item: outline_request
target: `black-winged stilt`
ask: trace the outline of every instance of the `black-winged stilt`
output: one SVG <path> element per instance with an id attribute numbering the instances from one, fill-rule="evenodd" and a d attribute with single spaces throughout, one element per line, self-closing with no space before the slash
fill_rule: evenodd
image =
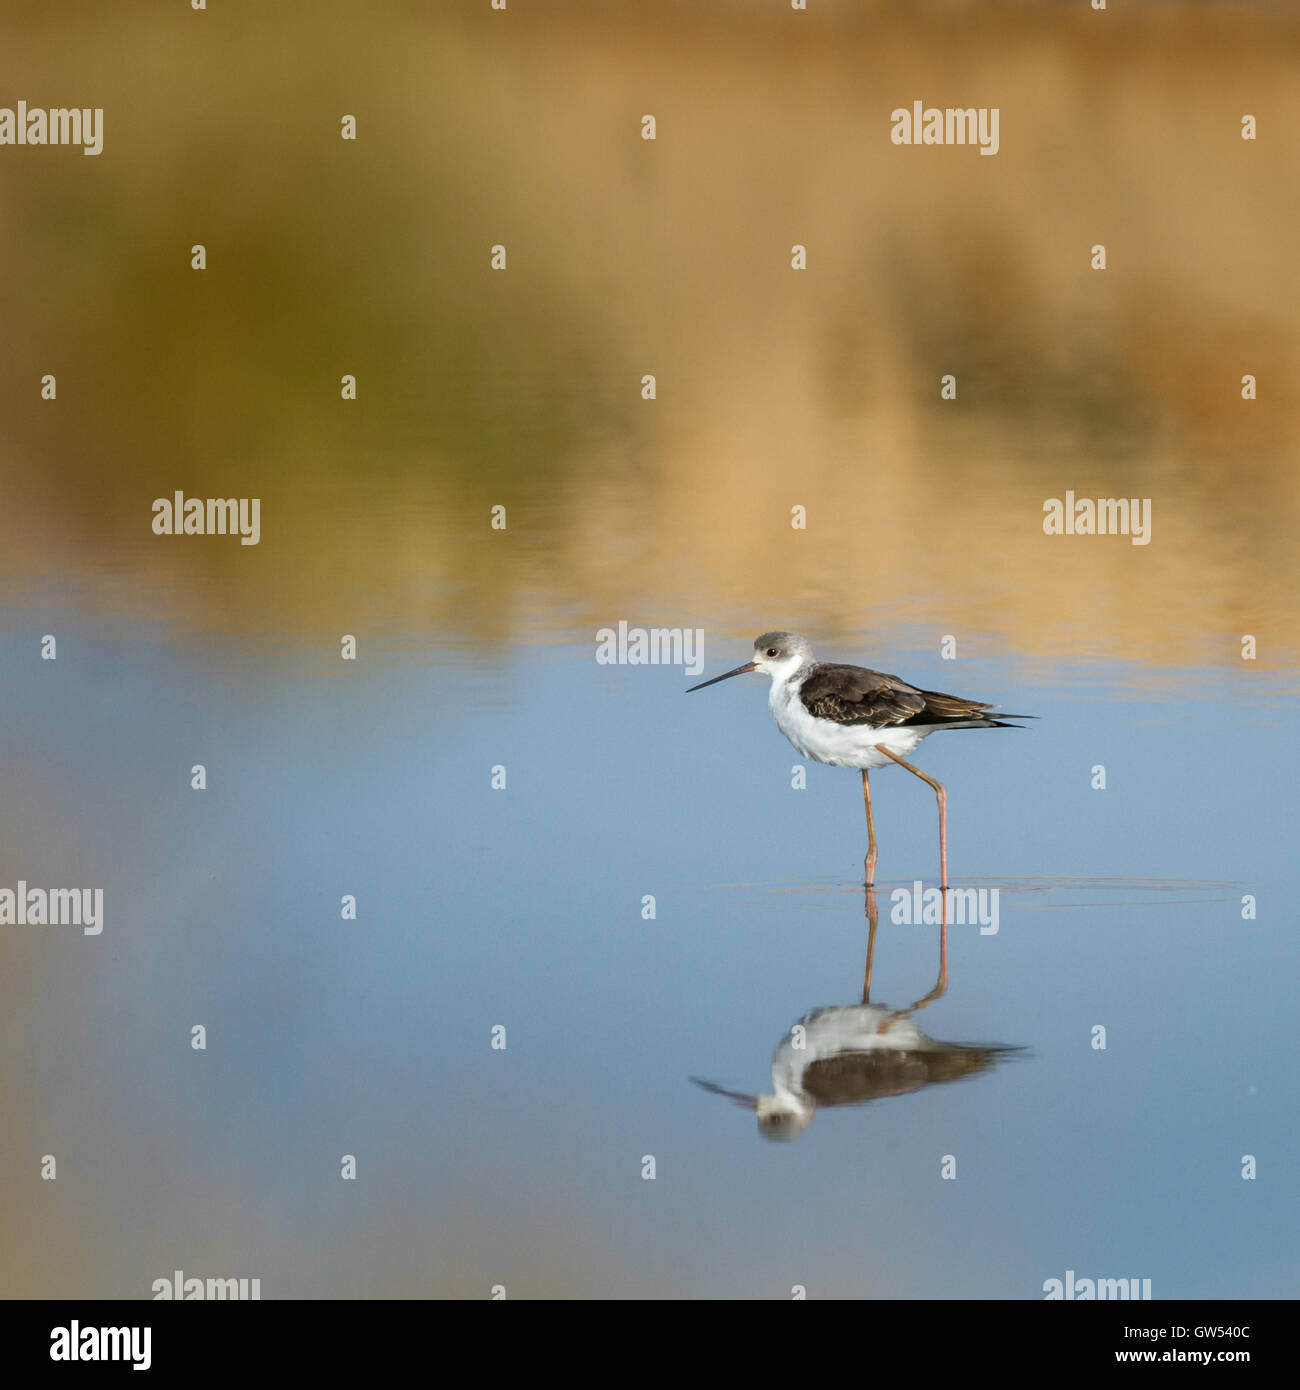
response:
<path id="1" fill-rule="evenodd" d="M 939 975 L 932 990 L 905 1009 L 870 1004 L 871 975 L 878 920 L 875 892 L 868 888 L 866 902 L 869 930 L 867 962 L 860 1004 L 815 1009 L 796 1021 L 777 1047 L 771 1062 L 772 1091 L 765 1096 L 735 1091 L 698 1077 L 690 1078 L 699 1086 L 756 1112 L 760 1135 L 771 1140 L 793 1140 L 805 1131 L 819 1108 L 860 1104 L 970 1077 L 992 1069 L 1001 1060 L 1025 1053 L 1023 1048 L 1001 1044 L 953 1042 L 931 1038 L 919 1028 L 914 1015 L 947 992 L 947 917 L 941 931 Z"/>
<path id="2" fill-rule="evenodd" d="M 687 693 L 754 670 L 771 676 L 769 707 L 779 729 L 801 754 L 828 765 L 856 768 L 861 770 L 869 843 L 864 865 L 867 887 L 873 886 L 877 849 L 867 771 L 897 763 L 935 789 L 939 810 L 940 888 L 949 887 L 946 860 L 946 791 L 943 785 L 904 759 L 930 734 L 941 729 L 1022 727 L 1005 721 L 1033 716 L 1006 714 L 1001 719 L 990 714 L 990 704 L 917 688 L 895 676 L 853 665 L 815 662 L 809 642 L 795 634 L 778 631 L 761 634 L 754 642 L 754 660 L 691 688 Z"/>

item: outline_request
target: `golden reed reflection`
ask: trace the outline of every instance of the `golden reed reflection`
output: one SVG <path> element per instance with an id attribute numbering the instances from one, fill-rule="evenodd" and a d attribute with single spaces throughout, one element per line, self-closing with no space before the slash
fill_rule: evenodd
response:
<path id="1" fill-rule="evenodd" d="M 278 633 L 306 641 L 363 623 L 398 649 L 552 636 L 584 639 L 612 617 L 740 632 L 813 614 L 827 640 L 914 621 L 1039 658 L 1103 655 L 1148 665 L 1236 660 L 1239 634 L 1256 634 L 1262 665 L 1295 661 L 1300 418 L 1296 199 L 1290 133 L 1300 125 L 1300 13 L 1256 6 L 1122 7 L 1097 24 L 1084 6 L 818 6 L 797 16 L 731 3 L 602 8 L 561 1 L 519 10 L 502 31 L 441 6 L 381 5 L 326 20 L 291 6 L 249 8 L 239 29 L 194 36 L 155 10 L 61 24 L 53 45 L 34 13 L 0 55 L 5 88 L 51 91 L 80 67 L 105 111 L 104 152 L 94 160 L 26 149 L 0 164 L 0 240 L 12 277 L 0 363 L 6 532 L 0 579 L 92 612 L 166 618 L 184 630 Z M 892 145 L 891 109 L 958 100 L 1001 110 L 999 153 Z M 175 494 L 261 499 L 260 542 L 152 534 L 151 503 Z M 1067 496 L 1149 504 L 1150 539 L 1044 534 L 1044 504 Z M 358 141 L 339 140 L 335 107 L 358 113 Z M 655 110 L 657 139 L 641 140 L 641 106 Z M 57 401 L 39 398 L 44 371 L 58 377 Z M 192 243 L 207 244 L 208 269 L 191 270 Z M 1259 139 L 1241 139 L 1243 113 L 1258 117 Z"/>

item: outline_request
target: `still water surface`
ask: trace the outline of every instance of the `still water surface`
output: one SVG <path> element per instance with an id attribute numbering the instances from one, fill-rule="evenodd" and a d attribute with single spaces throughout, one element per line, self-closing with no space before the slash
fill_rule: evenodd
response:
<path id="1" fill-rule="evenodd" d="M 960 731 L 928 739 L 920 761 L 948 783 L 953 881 L 999 891 L 998 931 L 951 926 L 949 990 L 915 1017 L 929 1037 L 1026 1049 L 968 1079 L 820 1113 L 795 1144 L 763 1144 L 751 1113 L 690 1083 L 698 1076 L 740 1093 L 767 1092 L 772 1050 L 810 1009 L 860 1002 L 868 937 L 860 870 L 864 836 L 857 774 L 811 766 L 806 791 L 791 790 L 792 752 L 770 724 L 758 676 L 685 700 L 680 670 L 597 666 L 593 645 L 517 645 L 477 659 L 365 662 L 326 676 L 299 655 L 72 630 L 55 664 L 31 661 L 27 638 L 6 638 L 5 718 L 14 786 L 4 819 L 11 878 L 104 884 L 107 925 L 98 938 L 55 927 L 6 927 L 4 1047 L 25 1065 L 7 1084 L 4 1166 L 24 1197 L 11 1228 L 11 1289 L 135 1296 L 172 1269 L 258 1274 L 266 1296 L 482 1293 L 785 1296 L 798 1283 L 817 1296 L 1040 1297 L 1049 1277 L 1151 1277 L 1156 1297 L 1294 1293 L 1296 1099 L 1286 990 L 1298 953 L 1287 919 L 1294 736 L 1280 695 L 1257 694 L 1232 725 L 1214 716 L 1227 685 L 1198 672 L 1194 700 L 1156 700 L 1099 666 L 1086 690 L 1026 682 L 994 661 L 942 663 L 918 643 L 879 664 L 1041 714 L 1032 731 Z M 934 797 L 901 773 L 875 776 L 883 907 L 874 953 L 871 1002 L 906 1008 L 935 985 L 939 929 L 890 921 L 890 890 L 934 881 Z M 32 1175 L 32 1150 L 59 1155 L 58 1204 Z M 741 640 L 715 643 L 709 670 L 734 665 Z M 357 1155 L 358 1182 L 339 1181 L 341 1154 Z M 189 790 L 190 765 L 207 764 L 208 791 Z M 193 1023 L 208 1027 L 207 1052 L 188 1047 Z M 343 893 L 357 895 L 358 920 L 340 920 Z M 1258 896 L 1258 918 L 1242 921 L 1243 893 Z M 1258 1156 L 1259 1178 L 1239 1177 L 1245 1153 Z M 1094 764 L 1107 765 L 1106 791 L 1090 788 Z"/>
<path id="2" fill-rule="evenodd" d="M 264 1296 L 552 1295 L 1040 1297 L 1051 1278 L 1150 1278 L 1154 1296 L 1298 1295 L 1294 1021 L 1300 397 L 1294 148 L 1300 18 L 1277 6 L 1134 5 L 1098 24 L 1072 6 L 587 5 L 555 0 L 544 7 L 244 5 L 230 24 L 186 23 L 152 5 L 33 8 L 0 43 L 0 87 L 105 107 L 104 155 L 11 149 L 0 170 L 0 594 L 0 884 L 103 887 L 105 930 L 0 925 L 0 1294 L 146 1297 L 161 1276 L 260 1277 Z M 911 1017 L 930 1040 L 1011 1047 L 960 1078 L 819 1111 L 794 1143 L 764 1143 L 751 1110 L 709 1090 L 766 1094 L 774 1050 L 812 1010 L 861 1006 L 868 949 L 859 779 L 814 765 L 800 791 L 757 676 L 688 697 L 682 669 L 598 665 L 596 630 L 619 623 L 704 630 L 706 676 L 745 661 L 756 632 L 802 631 L 820 654 L 1040 716 L 1030 728 L 936 734 L 914 757 L 949 787 L 949 866 L 957 886 L 998 890 L 997 932 L 951 924 L 947 988 Z M 934 796 L 896 769 L 873 778 L 881 860 L 870 1004 L 905 1011 L 936 986 L 939 928 L 894 921 L 892 890 L 935 881 Z M 999 155 L 891 145 L 890 109 L 948 99 L 1002 109 Z M 185 495 L 260 499 L 260 542 L 152 534 L 152 502 Z M 1045 535 L 1044 505 L 1069 494 L 1149 505 L 1150 539 Z M 358 141 L 338 139 L 339 112 L 358 113 Z"/>

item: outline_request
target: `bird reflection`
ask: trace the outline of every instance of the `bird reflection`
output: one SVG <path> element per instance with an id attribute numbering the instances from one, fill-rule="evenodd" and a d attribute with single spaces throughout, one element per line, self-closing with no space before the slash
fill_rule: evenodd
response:
<path id="1" fill-rule="evenodd" d="M 869 1003 L 878 917 L 875 890 L 867 889 L 866 910 L 869 926 L 867 957 L 861 1003 L 815 1009 L 798 1020 L 782 1040 L 772 1059 L 772 1094 L 755 1096 L 732 1091 L 698 1078 L 691 1078 L 700 1087 L 756 1111 L 759 1133 L 767 1140 L 793 1141 L 807 1129 L 819 1107 L 853 1105 L 921 1090 L 926 1086 L 963 1079 L 992 1069 L 999 1061 L 1024 1050 L 1017 1046 L 947 1042 L 930 1038 L 918 1027 L 914 1015 L 947 992 L 947 923 L 946 898 L 940 930 L 940 965 L 934 988 L 903 1010 Z"/>

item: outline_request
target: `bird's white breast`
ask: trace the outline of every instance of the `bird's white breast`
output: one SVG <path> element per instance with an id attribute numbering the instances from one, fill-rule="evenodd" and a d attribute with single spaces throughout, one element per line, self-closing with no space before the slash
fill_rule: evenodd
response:
<path id="1" fill-rule="evenodd" d="M 801 1018 L 796 1027 L 802 1030 L 796 1044 L 794 1028 L 783 1039 L 773 1056 L 772 1071 L 774 1091 L 779 1095 L 796 1095 L 801 1092 L 803 1075 L 809 1066 L 824 1059 L 856 1053 L 889 1053 L 931 1051 L 941 1046 L 922 1032 L 909 1012 L 893 1010 L 885 1006 L 852 1005 L 831 1007 L 815 1010 Z"/>
<path id="2" fill-rule="evenodd" d="M 800 699 L 797 686 L 792 683 L 774 681 L 769 692 L 769 707 L 779 729 L 802 755 L 828 765 L 870 769 L 893 765 L 892 759 L 876 747 L 882 744 L 903 758 L 917 747 L 928 731 L 910 727 L 889 726 L 874 728 L 867 725 L 841 725 L 811 715 Z"/>

